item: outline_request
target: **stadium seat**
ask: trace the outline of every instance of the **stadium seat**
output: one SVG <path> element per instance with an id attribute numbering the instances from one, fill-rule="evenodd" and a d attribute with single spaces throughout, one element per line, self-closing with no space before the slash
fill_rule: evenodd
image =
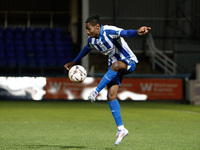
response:
<path id="1" fill-rule="evenodd" d="M 17 39 L 23 39 L 23 34 L 22 33 L 18 33 L 14 35 L 14 38 Z"/>
<path id="2" fill-rule="evenodd" d="M 16 53 L 16 57 L 18 60 L 23 59 L 27 58 L 26 57 L 26 55 L 25 51 L 17 51 Z"/>
<path id="3" fill-rule="evenodd" d="M 5 58 L 1 58 L 0 61 L 0 66 L 3 67 L 7 65 L 7 62 Z"/>
<path id="4" fill-rule="evenodd" d="M 28 54 L 29 53 L 34 53 L 35 51 L 34 47 L 32 46 L 26 46 L 25 48 Z"/>
<path id="5" fill-rule="evenodd" d="M 22 27 L 18 27 L 14 29 L 15 33 L 23 33 L 23 28 Z"/>
<path id="6" fill-rule="evenodd" d="M 31 67 L 37 67 L 37 63 L 35 59 L 32 59 L 28 61 L 28 66 Z"/>
<path id="7" fill-rule="evenodd" d="M 23 29 L 20 27 L 18 27 L 14 29 L 14 38 L 17 39 L 22 39 L 23 37 Z"/>
<path id="8" fill-rule="evenodd" d="M 24 45 L 27 46 L 34 46 L 34 44 L 33 40 L 29 39 L 25 39 L 24 41 Z"/>
<path id="9" fill-rule="evenodd" d="M 44 38 L 45 39 L 52 39 L 53 35 L 52 33 L 52 29 L 50 28 L 45 28 L 43 32 Z"/>
<path id="10" fill-rule="evenodd" d="M 58 58 L 57 61 L 58 66 L 60 67 L 64 67 L 64 66 L 68 61 L 68 59 L 64 58 L 60 59 L 62 58 Z"/>
<path id="11" fill-rule="evenodd" d="M 41 58 L 43 59 L 38 59 L 37 62 L 38 66 L 41 67 L 47 67 L 47 65 L 46 58 Z"/>
<path id="12" fill-rule="evenodd" d="M 4 28 L 0 27 L 0 32 L 3 32 L 4 30 Z"/>
<path id="13" fill-rule="evenodd" d="M 26 67 L 27 65 L 27 60 L 24 58 L 20 58 L 22 59 L 17 59 L 17 65 L 20 67 Z"/>
<path id="14" fill-rule="evenodd" d="M 20 39 L 17 39 L 14 41 L 16 47 L 17 46 L 23 46 L 24 44 L 24 40 Z"/>
<path id="15" fill-rule="evenodd" d="M 52 46 L 46 46 L 46 48 L 45 48 L 47 53 L 53 51 L 54 51 L 54 47 Z"/>
<path id="16" fill-rule="evenodd" d="M 0 29 L 0 39 L 3 40 L 4 38 L 3 30 L 2 32 Z"/>
<path id="17" fill-rule="evenodd" d="M 5 49 L 7 52 L 14 51 L 15 51 L 15 49 L 14 45 L 6 45 Z"/>
<path id="18" fill-rule="evenodd" d="M 23 45 L 19 45 L 15 47 L 16 51 L 16 53 L 26 50 L 25 49 Z"/>
<path id="19" fill-rule="evenodd" d="M 45 45 L 48 46 L 52 46 L 53 45 L 53 41 L 50 39 L 45 39 L 44 42 Z"/>
<path id="20" fill-rule="evenodd" d="M 6 39 L 4 43 L 6 44 L 4 45 L 8 47 L 13 46 L 14 48 L 14 41 L 12 40 Z"/>
<path id="21" fill-rule="evenodd" d="M 54 67 L 58 66 L 62 67 L 73 55 L 73 49 L 72 40 L 70 35 L 63 36 L 63 32 L 61 28 L 44 28 L 39 27 L 35 28 L 24 28 L 20 27 L 14 28 L 11 27 L 3 28 L 0 27 L 0 66 L 5 66 L 7 65 L 12 67 L 17 66 L 21 67 L 25 66 L 36 67 Z"/>
<path id="22" fill-rule="evenodd" d="M 0 48 L 4 48 L 4 43 L 3 39 L 0 39 Z"/>
<path id="23" fill-rule="evenodd" d="M 0 50 L 0 59 L 4 59 L 6 56 L 5 51 L 3 50 L 4 51 Z"/>
<path id="24" fill-rule="evenodd" d="M 9 27 L 7 27 L 6 29 L 5 27 L 5 31 L 4 29 L 5 33 L 11 33 L 12 32 L 13 34 L 13 28 Z"/>
<path id="25" fill-rule="evenodd" d="M 44 51 L 44 46 L 40 45 L 36 45 L 35 48 L 36 53 L 37 52 L 41 52 Z"/>
<path id="26" fill-rule="evenodd" d="M 40 39 L 35 39 L 35 45 L 38 46 L 43 46 L 44 45 L 44 41 Z"/>
<path id="27" fill-rule="evenodd" d="M 54 43 L 55 46 L 63 46 L 64 44 L 62 40 L 55 40 Z"/>
<path id="28" fill-rule="evenodd" d="M 10 59 L 7 59 L 7 65 L 10 67 L 16 67 L 17 65 L 17 60 L 14 58 Z"/>

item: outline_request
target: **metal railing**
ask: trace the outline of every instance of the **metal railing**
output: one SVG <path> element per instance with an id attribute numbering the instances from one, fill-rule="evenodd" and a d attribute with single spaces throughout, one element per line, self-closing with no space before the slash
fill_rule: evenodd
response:
<path id="1" fill-rule="evenodd" d="M 176 74 L 176 70 L 177 64 L 170 58 L 160 50 L 159 49 L 155 47 L 154 41 L 151 33 L 148 33 L 146 41 L 146 44 L 148 51 L 146 51 L 147 56 L 149 56 L 151 58 L 152 68 L 154 70 L 156 69 L 156 65 L 160 67 L 164 72 L 166 74 L 172 75 Z"/>

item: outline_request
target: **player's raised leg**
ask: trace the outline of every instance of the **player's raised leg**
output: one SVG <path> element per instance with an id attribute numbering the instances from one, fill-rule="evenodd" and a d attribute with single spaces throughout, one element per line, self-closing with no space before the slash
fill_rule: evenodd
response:
<path id="1" fill-rule="evenodd" d="M 89 97 L 88 97 L 91 102 L 94 102 L 99 92 L 105 87 L 106 87 L 109 82 L 116 76 L 118 72 L 114 71 L 109 68 L 105 75 L 103 77 L 95 90 L 94 90 L 90 93 Z"/>
<path id="2" fill-rule="evenodd" d="M 99 92 L 111 82 L 109 81 L 112 81 L 118 74 L 119 73 L 126 71 L 127 67 L 127 64 L 125 62 L 121 61 L 118 61 L 114 63 L 113 62 L 112 66 L 109 67 L 108 70 L 101 80 L 96 89 L 92 91 L 88 98 L 90 98 L 88 99 L 92 101 L 90 102 L 94 102 Z"/>

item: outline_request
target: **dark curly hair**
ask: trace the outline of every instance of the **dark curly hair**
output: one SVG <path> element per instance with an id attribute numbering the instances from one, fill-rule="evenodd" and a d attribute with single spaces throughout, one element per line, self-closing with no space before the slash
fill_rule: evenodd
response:
<path id="1" fill-rule="evenodd" d="M 85 23 L 89 23 L 94 26 L 97 24 L 101 25 L 100 18 L 99 20 L 99 15 L 97 14 L 98 15 L 93 15 L 87 18 L 87 21 L 86 19 Z"/>

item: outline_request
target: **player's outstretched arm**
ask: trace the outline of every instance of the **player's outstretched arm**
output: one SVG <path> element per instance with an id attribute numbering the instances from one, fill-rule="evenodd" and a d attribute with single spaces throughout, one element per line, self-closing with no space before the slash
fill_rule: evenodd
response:
<path id="1" fill-rule="evenodd" d="M 73 61 L 69 62 L 63 66 L 68 70 L 74 65 L 76 64 L 76 62 L 82 58 L 90 52 L 91 50 L 88 46 L 87 44 L 81 51 L 78 55 Z"/>
<path id="2" fill-rule="evenodd" d="M 151 30 L 151 27 L 144 26 L 140 27 L 137 31 L 138 35 L 142 35 L 148 33 L 149 30 Z"/>

